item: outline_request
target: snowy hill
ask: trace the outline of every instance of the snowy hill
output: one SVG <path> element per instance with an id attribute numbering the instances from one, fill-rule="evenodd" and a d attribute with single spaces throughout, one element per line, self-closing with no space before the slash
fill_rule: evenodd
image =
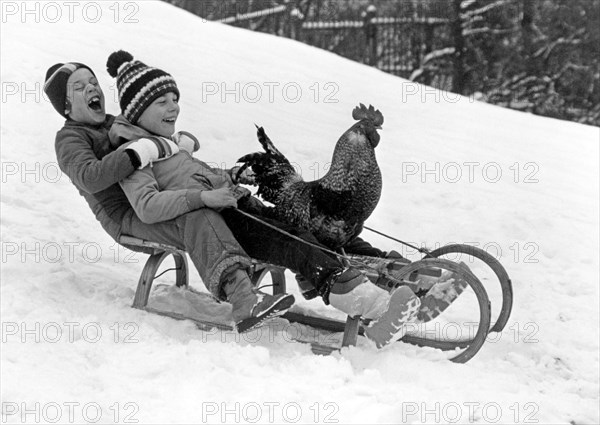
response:
<path id="1" fill-rule="evenodd" d="M 599 153 L 600 129 L 510 111 L 418 85 L 294 41 L 211 23 L 162 2 L 99 3 L 70 10 L 62 2 L 30 3 L 31 13 L 23 13 L 24 2 L 3 2 L 1 34 L 2 281 L 1 286 L 2 338 L 1 375 L 3 422 L 70 422 L 86 423 L 97 417 L 101 423 L 194 423 L 198 422 L 323 423 L 595 423 L 599 422 Z M 104 90 L 109 113 L 118 114 L 115 85 L 104 69 L 108 54 L 119 49 L 129 50 L 137 59 L 172 73 L 181 89 L 181 112 L 177 127 L 196 133 L 202 145 L 198 158 L 230 167 L 239 156 L 258 149 L 253 123 L 262 124 L 276 145 L 312 180 L 325 172 L 336 140 L 353 122 L 350 110 L 360 102 L 376 106 L 385 115 L 381 142 L 376 150 L 384 181 L 383 199 L 366 225 L 416 244 L 432 247 L 454 242 L 479 244 L 497 257 L 509 271 L 515 290 L 515 305 L 507 328 L 466 365 L 452 364 L 438 352 L 398 343 L 380 352 L 365 344 L 328 357 L 316 356 L 279 334 L 235 344 L 233 335 L 199 332 L 191 322 L 179 322 L 129 308 L 145 257 L 118 247 L 103 231 L 67 177 L 59 173 L 54 152 L 54 135 L 63 122 L 40 92 L 47 67 L 57 62 L 80 61 L 94 68 Z M 396 249 L 413 258 L 417 255 L 366 231 L 364 237 L 385 249 Z M 300 303 L 303 307 L 326 310 L 319 301 Z M 499 303 L 499 290 L 488 286 L 493 305 Z M 194 270 L 191 284 L 198 289 L 204 288 Z M 459 304 L 449 313 L 460 317 Z"/>

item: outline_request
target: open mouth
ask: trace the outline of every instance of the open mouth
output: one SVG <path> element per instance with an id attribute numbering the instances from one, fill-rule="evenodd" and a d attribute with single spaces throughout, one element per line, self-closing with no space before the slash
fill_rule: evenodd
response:
<path id="1" fill-rule="evenodd" d="M 101 101 L 100 97 L 96 95 L 97 96 L 93 96 L 88 102 L 88 107 L 93 110 L 93 111 L 100 112 L 102 108 Z"/>
<path id="2" fill-rule="evenodd" d="M 174 124 L 176 120 L 176 118 L 166 118 L 161 121 L 171 124 Z"/>

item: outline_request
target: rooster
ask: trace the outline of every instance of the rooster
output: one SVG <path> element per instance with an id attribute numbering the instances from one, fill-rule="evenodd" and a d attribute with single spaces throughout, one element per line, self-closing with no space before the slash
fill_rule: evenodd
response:
<path id="1" fill-rule="evenodd" d="M 258 127 L 257 137 L 265 151 L 248 154 L 237 160 L 243 164 L 238 172 L 238 176 L 250 166 L 255 175 L 255 183 L 258 187 L 257 194 L 274 206 L 266 210 L 268 216 L 288 224 L 311 231 L 320 242 L 331 249 L 337 249 L 344 246 L 361 232 L 363 224 L 375 208 L 380 198 L 382 187 L 382 176 L 374 152 L 381 138 L 377 131 L 383 125 L 383 114 L 372 106 L 366 107 L 361 104 L 352 111 L 352 117 L 358 121 L 339 138 L 335 147 L 330 168 L 325 176 L 317 180 L 305 182 L 282 153 L 274 146 L 262 127 Z"/>

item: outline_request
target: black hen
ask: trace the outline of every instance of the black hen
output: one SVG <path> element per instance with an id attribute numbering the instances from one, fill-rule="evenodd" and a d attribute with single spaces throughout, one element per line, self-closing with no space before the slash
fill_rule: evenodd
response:
<path id="1" fill-rule="evenodd" d="M 380 198 L 382 187 L 382 178 L 376 159 L 374 149 L 379 143 L 380 137 L 377 131 L 383 123 L 383 116 L 379 110 L 361 104 L 352 111 L 352 117 L 358 121 L 341 136 L 335 147 L 330 168 L 325 176 L 315 181 L 305 182 L 282 153 L 275 147 L 262 128 L 258 128 L 258 138 L 265 151 L 246 155 L 237 161 L 244 163 L 239 173 L 250 166 L 255 174 L 258 187 L 258 195 L 274 205 L 269 215 L 283 222 L 302 228 L 310 230 L 320 242 L 332 249 L 342 247 L 360 233 L 364 222 L 374 210 Z"/>

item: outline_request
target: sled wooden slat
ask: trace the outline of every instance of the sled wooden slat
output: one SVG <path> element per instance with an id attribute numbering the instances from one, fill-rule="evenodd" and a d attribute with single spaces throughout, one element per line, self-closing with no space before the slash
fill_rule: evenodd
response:
<path id="1" fill-rule="evenodd" d="M 421 261 L 400 263 L 399 279 L 406 279 L 417 273 L 423 275 L 439 275 L 443 269 L 462 274 L 477 297 L 480 315 L 479 326 L 476 334 L 472 340 L 439 340 L 407 334 L 400 341 L 424 347 L 431 347 L 446 351 L 461 349 L 465 350 L 449 360 L 454 362 L 463 363 L 471 359 L 479 350 L 485 341 L 488 331 L 500 331 L 506 323 L 512 307 L 512 284 L 506 272 L 498 262 L 493 262 L 476 250 L 468 250 L 467 246 L 448 246 L 435 251 Z M 132 307 L 145 310 L 149 312 L 179 320 L 191 320 L 201 329 L 207 331 L 215 328 L 224 331 L 233 331 L 233 325 L 208 321 L 200 321 L 175 312 L 162 311 L 148 306 L 148 302 L 152 285 L 161 264 L 169 255 L 174 257 L 176 276 L 176 286 L 188 288 L 189 278 L 187 256 L 185 251 L 173 246 L 122 235 L 118 242 L 125 246 L 143 248 L 149 255 L 139 280 Z M 457 263 L 437 258 L 432 258 L 449 252 L 464 252 L 479 258 L 486 262 L 496 273 L 499 278 L 503 292 L 503 303 L 500 316 L 495 324 L 491 326 L 491 311 L 489 299 L 483 286 L 477 277 Z M 345 323 L 338 320 L 306 315 L 288 311 L 282 316 L 290 321 L 334 332 L 343 332 L 342 347 L 356 345 L 358 335 L 365 335 L 359 319 L 348 317 Z M 286 292 L 285 269 L 280 267 L 253 260 L 252 283 L 258 286 L 263 278 L 270 272 L 274 294 Z M 341 348 L 324 345 L 310 341 L 297 341 L 303 343 L 310 343 L 313 354 L 328 354 Z"/>
<path id="2" fill-rule="evenodd" d="M 359 326 L 359 318 L 347 316 L 343 337 L 342 343 L 342 347 L 355 346 L 357 345 Z M 339 251 L 343 256 L 341 260 L 345 267 L 350 267 L 350 263 L 347 258 L 344 248 L 340 248 Z"/>
<path id="3" fill-rule="evenodd" d="M 152 307 L 146 306 L 144 310 L 159 315 L 172 318 L 178 320 L 189 320 L 195 323 L 197 327 L 201 330 L 205 331 L 209 331 L 215 328 L 220 330 L 229 332 L 233 332 L 233 328 L 231 325 L 217 322 L 207 321 L 200 321 L 195 319 L 176 312 L 166 311 L 160 310 Z"/>
<path id="4" fill-rule="evenodd" d="M 300 323 L 315 328 L 336 333 L 340 333 L 345 331 L 345 323 L 341 321 L 324 317 L 316 316 L 310 316 L 288 311 L 282 317 L 292 322 Z M 449 351 L 468 348 L 474 341 L 470 339 L 462 340 L 438 340 L 421 337 L 415 335 L 407 334 L 399 341 L 422 347 L 429 347 L 439 349 L 443 351 Z M 364 328 L 359 326 L 358 335 L 364 336 Z"/>
<path id="5" fill-rule="evenodd" d="M 145 309 L 147 306 L 152 285 L 158 270 L 162 262 L 171 254 L 174 258 L 176 274 L 176 286 L 188 288 L 189 282 L 189 278 L 187 257 L 184 251 L 172 246 L 145 240 L 125 235 L 122 235 L 119 239 L 119 243 L 126 246 L 133 246 L 147 248 L 151 248 L 153 252 L 148 259 L 145 264 L 140 277 L 132 306 L 139 309 Z"/>
<path id="6" fill-rule="evenodd" d="M 169 311 L 165 311 L 146 306 L 144 310 L 151 313 L 181 321 L 186 320 L 192 321 L 197 327 L 199 329 L 206 332 L 210 332 L 214 329 L 227 332 L 234 332 L 233 326 L 224 323 L 207 321 L 201 321 L 184 315 L 179 313 Z M 329 355 L 333 352 L 338 350 L 338 348 L 325 345 L 310 341 L 296 340 L 296 342 L 304 344 L 310 344 L 313 354 L 322 355 Z"/>
<path id="7" fill-rule="evenodd" d="M 159 243 L 146 240 L 126 235 L 122 235 L 119 240 L 119 243 L 123 245 L 127 245 L 143 247 L 150 248 L 161 251 L 174 252 L 174 251 L 181 252 L 185 252 L 173 246 L 166 244 Z"/>
<path id="8" fill-rule="evenodd" d="M 360 321 L 358 317 L 352 317 L 348 316 L 345 325 L 344 329 L 344 333 L 342 341 L 342 347 L 355 346 L 357 345 L 358 334 Z"/>

